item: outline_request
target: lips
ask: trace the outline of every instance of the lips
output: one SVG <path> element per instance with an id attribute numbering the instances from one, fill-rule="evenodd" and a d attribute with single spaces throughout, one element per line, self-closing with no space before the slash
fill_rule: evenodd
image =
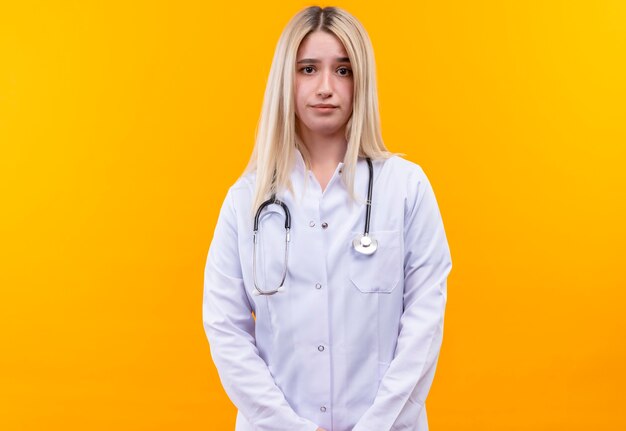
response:
<path id="1" fill-rule="evenodd" d="M 326 104 L 315 104 L 317 105 L 312 105 L 312 107 L 317 108 L 337 108 L 337 106 L 336 105 Z"/>

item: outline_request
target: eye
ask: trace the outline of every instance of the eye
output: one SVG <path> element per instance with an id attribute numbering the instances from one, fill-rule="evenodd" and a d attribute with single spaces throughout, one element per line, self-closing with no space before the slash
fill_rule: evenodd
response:
<path id="1" fill-rule="evenodd" d="M 312 66 L 305 66 L 300 69 L 304 74 L 309 74 L 313 73 L 314 69 L 314 67 Z"/>
<path id="2" fill-rule="evenodd" d="M 352 70 L 346 67 L 340 67 L 337 71 L 340 76 L 349 76 L 352 74 Z"/>

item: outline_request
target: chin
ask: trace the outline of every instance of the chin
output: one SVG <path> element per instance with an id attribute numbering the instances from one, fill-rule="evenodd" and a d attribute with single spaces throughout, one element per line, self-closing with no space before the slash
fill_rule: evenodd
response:
<path id="1" fill-rule="evenodd" d="M 339 125 L 335 124 L 329 125 L 331 124 L 311 124 L 306 126 L 312 134 L 313 133 L 323 135 L 334 135 L 340 132 L 345 125 L 346 124 Z"/>
<path id="2" fill-rule="evenodd" d="M 322 136 L 326 136 L 331 137 L 337 135 L 339 132 L 340 134 L 340 129 L 334 129 L 330 130 L 324 129 L 323 130 L 315 131 L 315 133 Z"/>

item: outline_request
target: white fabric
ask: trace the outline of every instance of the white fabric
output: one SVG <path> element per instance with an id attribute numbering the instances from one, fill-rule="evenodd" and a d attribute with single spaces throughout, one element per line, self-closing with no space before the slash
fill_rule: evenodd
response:
<path id="1" fill-rule="evenodd" d="M 352 205 L 341 177 L 341 162 L 323 193 L 313 173 L 306 169 L 301 155 L 297 150 L 292 177 L 296 199 L 288 191 L 278 196 L 291 210 L 292 223 L 288 270 L 284 291 L 271 296 L 253 296 L 252 259 L 253 214 L 251 204 L 255 174 L 243 176 L 230 188 L 222 206 L 206 262 L 202 321 L 222 384 L 238 410 L 236 431 L 315 431 L 318 426 L 330 431 L 428 430 L 425 401 L 432 383 L 442 340 L 448 276 L 452 263 L 443 223 L 431 184 L 420 166 L 396 156 L 384 161 L 374 161 L 374 181 L 370 234 L 379 241 L 378 251 L 369 257 L 354 252 L 352 239 L 363 232 L 368 178 L 367 161 L 358 159 L 354 190 L 363 200 Z M 274 203 L 261 213 L 257 271 L 261 289 L 273 290 L 280 281 L 284 260 L 284 212 Z"/>

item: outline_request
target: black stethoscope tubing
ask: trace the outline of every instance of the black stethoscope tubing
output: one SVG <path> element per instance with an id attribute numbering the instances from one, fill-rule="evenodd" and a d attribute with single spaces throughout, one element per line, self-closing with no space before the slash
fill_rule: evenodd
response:
<path id="1" fill-rule="evenodd" d="M 271 295 L 283 290 L 283 287 L 286 276 L 288 259 L 288 246 L 290 241 L 291 215 L 288 207 L 286 203 L 276 198 L 274 193 L 270 198 L 262 203 L 257 210 L 254 218 L 253 237 L 253 277 L 255 289 L 252 294 L 259 295 Z M 259 220 L 262 210 L 272 204 L 276 204 L 282 207 L 285 214 L 285 222 L 284 224 L 286 233 L 285 240 L 285 263 L 281 282 L 278 288 L 271 291 L 263 291 L 258 287 L 256 277 L 256 251 L 257 237 L 259 229 Z M 369 237 L 369 232 L 371 216 L 372 193 L 373 187 L 373 166 L 370 158 L 366 157 L 369 173 L 364 233 L 361 237 L 354 240 L 353 243 L 356 250 L 364 254 L 372 254 L 377 249 L 377 241 Z"/>

